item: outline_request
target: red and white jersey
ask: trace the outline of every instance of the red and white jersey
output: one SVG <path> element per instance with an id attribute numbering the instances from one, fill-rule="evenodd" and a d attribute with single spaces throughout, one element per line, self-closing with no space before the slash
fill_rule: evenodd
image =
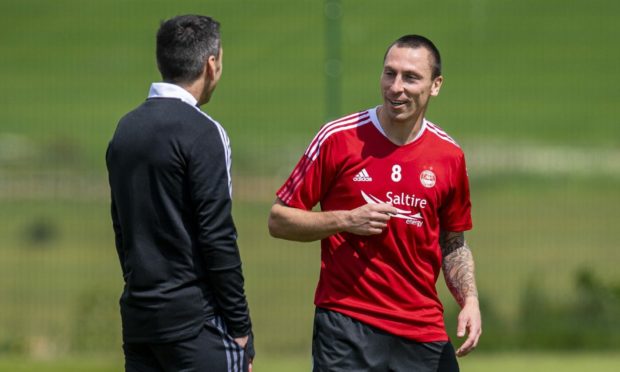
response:
<path id="1" fill-rule="evenodd" d="M 443 320 L 443 308 L 438 297 L 435 285 L 441 268 L 442 256 L 438 242 L 440 229 L 459 232 L 471 229 L 469 185 L 463 152 L 456 142 L 437 126 L 425 119 L 416 140 L 402 146 L 395 145 L 385 135 L 379 123 L 375 108 L 344 117 L 324 125 L 311 143 L 288 179 L 276 194 L 287 206 L 310 210 L 319 202 L 322 210 L 351 210 L 367 203 L 391 203 L 400 211 L 391 218 L 383 233 L 371 236 L 359 236 L 348 233 L 338 233 L 322 240 L 320 277 L 315 297 L 316 306 L 336 311 L 393 334 L 420 342 L 448 341 Z"/>

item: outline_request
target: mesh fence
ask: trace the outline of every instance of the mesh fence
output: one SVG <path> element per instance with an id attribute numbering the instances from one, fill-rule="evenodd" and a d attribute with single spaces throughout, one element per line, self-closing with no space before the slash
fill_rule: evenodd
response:
<path id="1" fill-rule="evenodd" d="M 161 20 L 181 13 L 211 14 L 222 23 L 225 72 L 211 103 L 202 108 L 225 126 L 233 145 L 234 210 L 258 349 L 276 355 L 309 353 L 313 310 L 312 298 L 319 270 L 319 243 L 301 244 L 272 239 L 267 235 L 267 216 L 276 191 L 325 119 L 380 105 L 379 79 L 385 47 L 400 35 L 417 32 L 433 39 L 443 53 L 445 82 L 440 96 L 432 100 L 428 117 L 454 136 L 466 152 L 471 185 L 475 229 L 466 235 L 475 254 L 485 327 L 481 348 L 509 350 L 527 348 L 574 349 L 607 349 L 620 347 L 620 325 L 613 315 L 620 311 L 620 279 L 615 268 L 620 257 L 615 237 L 620 214 L 620 127 L 617 123 L 618 78 L 617 50 L 608 45 L 620 36 L 613 17 L 620 9 L 614 2 L 514 1 L 382 2 L 370 1 L 186 1 L 181 4 L 162 1 L 9 1 L 0 4 L 1 45 L 0 140 L 0 354 L 24 354 L 42 357 L 67 353 L 118 352 L 121 346 L 118 300 L 123 283 L 113 243 L 104 153 L 118 118 L 144 100 L 150 82 L 159 80 L 154 58 L 154 35 Z M 456 306 L 440 282 L 449 330 L 454 335 Z"/>

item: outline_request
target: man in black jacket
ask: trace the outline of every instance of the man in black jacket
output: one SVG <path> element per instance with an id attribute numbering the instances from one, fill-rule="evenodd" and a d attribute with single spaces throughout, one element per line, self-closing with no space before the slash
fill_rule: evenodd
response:
<path id="1" fill-rule="evenodd" d="M 121 119 L 107 150 L 106 156 L 111 192 L 111 210 L 117 250 L 125 284 L 120 300 L 126 371 L 248 371 L 254 355 L 249 312 L 244 292 L 244 282 L 231 209 L 230 147 L 227 135 L 221 125 L 197 107 L 209 101 L 222 73 L 222 52 L 218 22 L 207 16 L 185 15 L 163 22 L 157 34 L 157 62 L 164 82 L 152 84 L 146 101 Z"/>

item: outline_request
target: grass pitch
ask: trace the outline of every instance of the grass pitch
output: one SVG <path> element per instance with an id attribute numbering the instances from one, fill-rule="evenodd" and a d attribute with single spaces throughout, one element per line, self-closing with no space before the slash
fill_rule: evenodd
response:
<path id="1" fill-rule="evenodd" d="M 581 353 L 568 355 L 564 354 L 545 353 L 525 354 L 516 353 L 484 354 L 477 352 L 459 360 L 461 371 L 490 372 L 502 371 L 507 372 L 519 372 L 525 370 L 535 372 L 561 371 L 566 372 L 580 372 L 586 370 L 592 370 L 600 372 L 616 372 L 620 366 L 620 358 L 619 354 Z M 80 358 L 37 362 L 12 358 L 8 359 L 0 359 L 0 370 L 19 372 L 33 371 L 44 372 L 109 372 L 122 370 L 123 365 L 121 360 L 100 357 L 88 358 Z M 308 371 L 312 368 L 309 358 L 299 357 L 295 358 L 287 357 L 280 358 L 271 356 L 257 359 L 253 370 L 257 372 L 299 372 Z"/>
<path id="2" fill-rule="evenodd" d="M 321 1 L 149 1 L 7 0 L 0 2 L 1 45 L 0 136 L 0 355 L 25 355 L 45 359 L 74 352 L 121 351 L 116 303 L 121 283 L 108 212 L 103 152 L 119 117 L 145 99 L 149 83 L 159 79 L 154 60 L 154 35 L 161 19 L 188 12 L 211 14 L 222 22 L 225 67 L 221 83 L 206 110 L 226 127 L 232 141 L 237 201 L 235 209 L 249 297 L 256 330 L 258 352 L 266 355 L 263 370 L 307 370 L 309 349 L 313 293 L 319 266 L 318 243 L 304 244 L 269 239 L 265 223 L 275 188 L 281 183 L 325 119 L 323 10 Z M 443 54 L 445 82 L 440 96 L 432 102 L 428 117 L 449 132 L 466 149 L 475 152 L 479 142 L 509 149 L 520 143 L 546 148 L 556 146 L 573 151 L 617 151 L 620 146 L 620 128 L 617 124 L 620 72 L 619 49 L 610 47 L 620 36 L 616 20 L 620 3 L 608 1 L 459 1 L 435 2 L 342 0 L 342 115 L 381 103 L 378 82 L 385 47 L 405 33 L 422 33 L 436 42 Z M 620 217 L 617 174 L 532 172 L 526 160 L 517 174 L 512 168 L 482 174 L 471 164 L 475 230 L 467 235 L 476 258 L 480 291 L 500 317 L 515 319 L 524 282 L 534 277 L 555 302 L 574 297 L 572 274 L 580 267 L 589 267 L 608 282 L 619 281 L 614 266 L 620 259 L 613 235 Z M 82 360 L 53 363 L 0 360 L 0 370 L 98 370 L 96 366 L 118 370 L 118 362 Z M 585 356 L 583 360 L 557 356 L 516 356 L 515 370 L 536 370 L 534 365 L 567 361 L 560 369 L 618 362 L 616 357 Z M 507 370 L 512 363 L 510 355 L 464 358 L 468 370 Z M 453 300 L 443 291 L 446 305 Z"/>

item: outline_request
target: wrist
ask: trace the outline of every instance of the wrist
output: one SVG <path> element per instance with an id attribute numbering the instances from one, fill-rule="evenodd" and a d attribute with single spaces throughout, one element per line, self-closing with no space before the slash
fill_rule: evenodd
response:
<path id="1" fill-rule="evenodd" d="M 480 306 L 479 305 L 479 300 L 477 295 L 469 295 L 463 299 L 463 307 L 470 305 Z"/>
<path id="2" fill-rule="evenodd" d="M 350 211 L 340 210 L 330 212 L 333 218 L 329 223 L 330 230 L 331 230 L 332 234 L 338 233 L 343 231 L 347 231 L 352 224 L 352 218 L 350 215 Z"/>
<path id="3" fill-rule="evenodd" d="M 234 338 L 235 342 L 243 348 L 245 348 L 248 342 L 249 338 L 249 336 L 247 335 L 245 336 Z"/>

